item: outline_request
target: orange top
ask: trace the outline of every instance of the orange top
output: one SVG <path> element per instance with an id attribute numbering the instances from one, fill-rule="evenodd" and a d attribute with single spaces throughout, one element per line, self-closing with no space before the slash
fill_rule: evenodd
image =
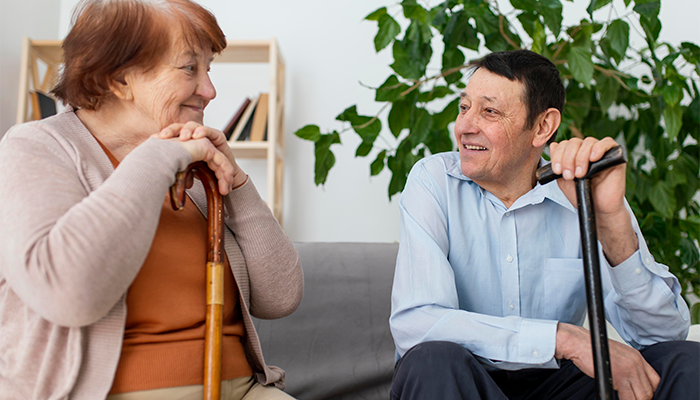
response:
<path id="1" fill-rule="evenodd" d="M 160 220 L 150 251 L 141 269 L 128 291 L 126 299 L 127 313 L 124 338 L 121 355 L 110 394 L 203 383 L 207 245 L 207 221 L 191 200 L 187 200 L 183 211 L 173 211 L 168 194 L 163 204 Z M 253 371 L 247 360 L 241 340 L 245 335 L 239 302 L 239 292 L 224 252 L 224 298 L 221 378 L 225 380 L 252 375 Z M 105 149 L 115 167 L 119 162 Z"/>

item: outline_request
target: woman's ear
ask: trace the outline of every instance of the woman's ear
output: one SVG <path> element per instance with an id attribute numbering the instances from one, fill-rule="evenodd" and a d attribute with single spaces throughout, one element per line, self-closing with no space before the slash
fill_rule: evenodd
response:
<path id="1" fill-rule="evenodd" d="M 559 110 L 555 108 L 549 108 L 541 114 L 535 127 L 535 136 L 534 134 L 532 145 L 537 148 L 545 146 L 550 138 L 557 130 L 561 122 L 561 114 Z"/>
<path id="2" fill-rule="evenodd" d="M 111 81 L 110 85 L 110 89 L 115 96 L 119 99 L 127 101 L 133 100 L 133 93 L 131 85 L 129 83 L 130 80 L 127 76 L 126 72 L 117 76 Z"/>

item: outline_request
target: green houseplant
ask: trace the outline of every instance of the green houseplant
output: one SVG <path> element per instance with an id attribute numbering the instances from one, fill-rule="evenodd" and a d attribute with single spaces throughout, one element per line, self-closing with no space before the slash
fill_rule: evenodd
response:
<path id="1" fill-rule="evenodd" d="M 375 89 L 375 101 L 384 104 L 378 115 L 361 115 L 353 104 L 337 116 L 345 128 L 323 133 L 317 125 L 308 125 L 295 132 L 298 137 L 315 143 L 315 184 L 323 184 L 336 160 L 330 147 L 341 144 L 341 134 L 355 132 L 362 140 L 356 151 L 356 157 L 373 157 L 368 173 L 373 176 L 387 168 L 392 174 L 388 189 L 389 198 L 403 190 L 410 168 L 425 155 L 454 150 L 448 124 L 457 117 L 459 94 L 465 86 L 465 68 L 469 60 L 487 52 L 526 48 L 546 56 L 558 66 L 566 88 L 567 100 L 557 140 L 576 136 L 613 137 L 626 145 L 629 154 L 627 198 L 639 222 L 652 254 L 679 278 L 685 294 L 693 293 L 700 297 L 700 206 L 697 201 L 700 184 L 700 93 L 698 87 L 700 72 L 700 46 L 685 41 L 677 47 L 660 41 L 659 0 L 624 0 L 624 8 L 618 10 L 610 0 L 591 0 L 587 10 L 589 15 L 574 26 L 562 26 L 562 11 L 565 4 L 558 0 L 509 0 L 514 11 L 502 13 L 496 0 L 447 0 L 431 7 L 416 0 L 404 0 L 389 9 L 382 7 L 369 14 L 365 20 L 376 21 L 378 30 L 373 43 L 377 52 L 390 48 L 393 55 L 392 74 Z M 630 47 L 630 31 L 644 39 L 641 48 Z M 693 323 L 700 323 L 700 303 L 695 303 L 691 311 Z M 602 9 L 606 19 L 601 21 L 593 20 L 594 11 Z M 439 64 L 439 71 L 429 72 L 429 65 Z M 389 133 L 382 134 L 383 123 L 387 124 Z"/>

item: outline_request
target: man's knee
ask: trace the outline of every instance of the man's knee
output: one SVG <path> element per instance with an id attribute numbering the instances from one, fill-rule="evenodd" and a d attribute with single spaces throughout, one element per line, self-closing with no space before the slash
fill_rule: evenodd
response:
<path id="1" fill-rule="evenodd" d="M 442 376 L 455 368 L 462 369 L 466 368 L 474 357 L 467 349 L 456 343 L 447 341 L 430 341 L 418 344 L 405 353 L 397 365 L 397 369 L 412 369 L 419 368 L 422 376 L 426 376 L 435 375 Z"/>
<path id="2" fill-rule="evenodd" d="M 669 341 L 655 344 L 644 349 L 641 352 L 644 357 L 650 365 L 659 364 L 664 364 L 669 363 L 675 365 L 679 365 L 697 370 L 700 357 L 700 342 L 690 341 Z"/>
<path id="3" fill-rule="evenodd" d="M 418 344 L 412 348 L 401 358 L 397 364 L 392 385 L 391 394 L 391 399 L 456 399 L 477 398 L 482 392 L 488 394 L 482 398 L 497 398 L 498 393 L 502 395 L 487 373 L 472 354 L 467 349 L 456 343 L 444 341 L 433 341 Z"/>
<path id="4" fill-rule="evenodd" d="M 644 349 L 640 352 L 651 366 L 658 372 L 661 377 L 662 381 L 667 381 L 672 384 L 686 384 L 694 386 L 698 386 L 698 378 L 700 375 L 700 342 L 688 341 L 673 341 L 659 343 Z"/>

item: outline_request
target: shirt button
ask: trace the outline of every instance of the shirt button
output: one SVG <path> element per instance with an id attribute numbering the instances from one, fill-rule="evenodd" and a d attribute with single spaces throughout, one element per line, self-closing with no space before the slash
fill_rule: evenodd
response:
<path id="1" fill-rule="evenodd" d="M 535 349 L 532 354 L 533 354 L 534 357 L 538 358 L 540 354 L 539 354 L 538 350 Z"/>
<path id="2" fill-rule="evenodd" d="M 509 304 L 509 306 L 510 310 L 514 310 L 515 306 L 511 301 Z"/>
<path id="3" fill-rule="evenodd" d="M 634 272 L 638 275 L 642 273 L 640 272 L 642 272 L 640 268 L 636 268 Z"/>
<path id="4" fill-rule="evenodd" d="M 511 213 L 510 212 L 506 212 L 505 215 L 507 217 L 509 217 Z"/>
<path id="5" fill-rule="evenodd" d="M 649 265 L 650 263 L 650 258 L 647 256 L 645 256 L 644 259 L 644 263 L 645 265 Z"/>
<path id="6" fill-rule="evenodd" d="M 513 257 L 510 255 L 508 255 L 507 258 L 506 258 L 509 263 L 511 263 L 513 261 Z"/>

